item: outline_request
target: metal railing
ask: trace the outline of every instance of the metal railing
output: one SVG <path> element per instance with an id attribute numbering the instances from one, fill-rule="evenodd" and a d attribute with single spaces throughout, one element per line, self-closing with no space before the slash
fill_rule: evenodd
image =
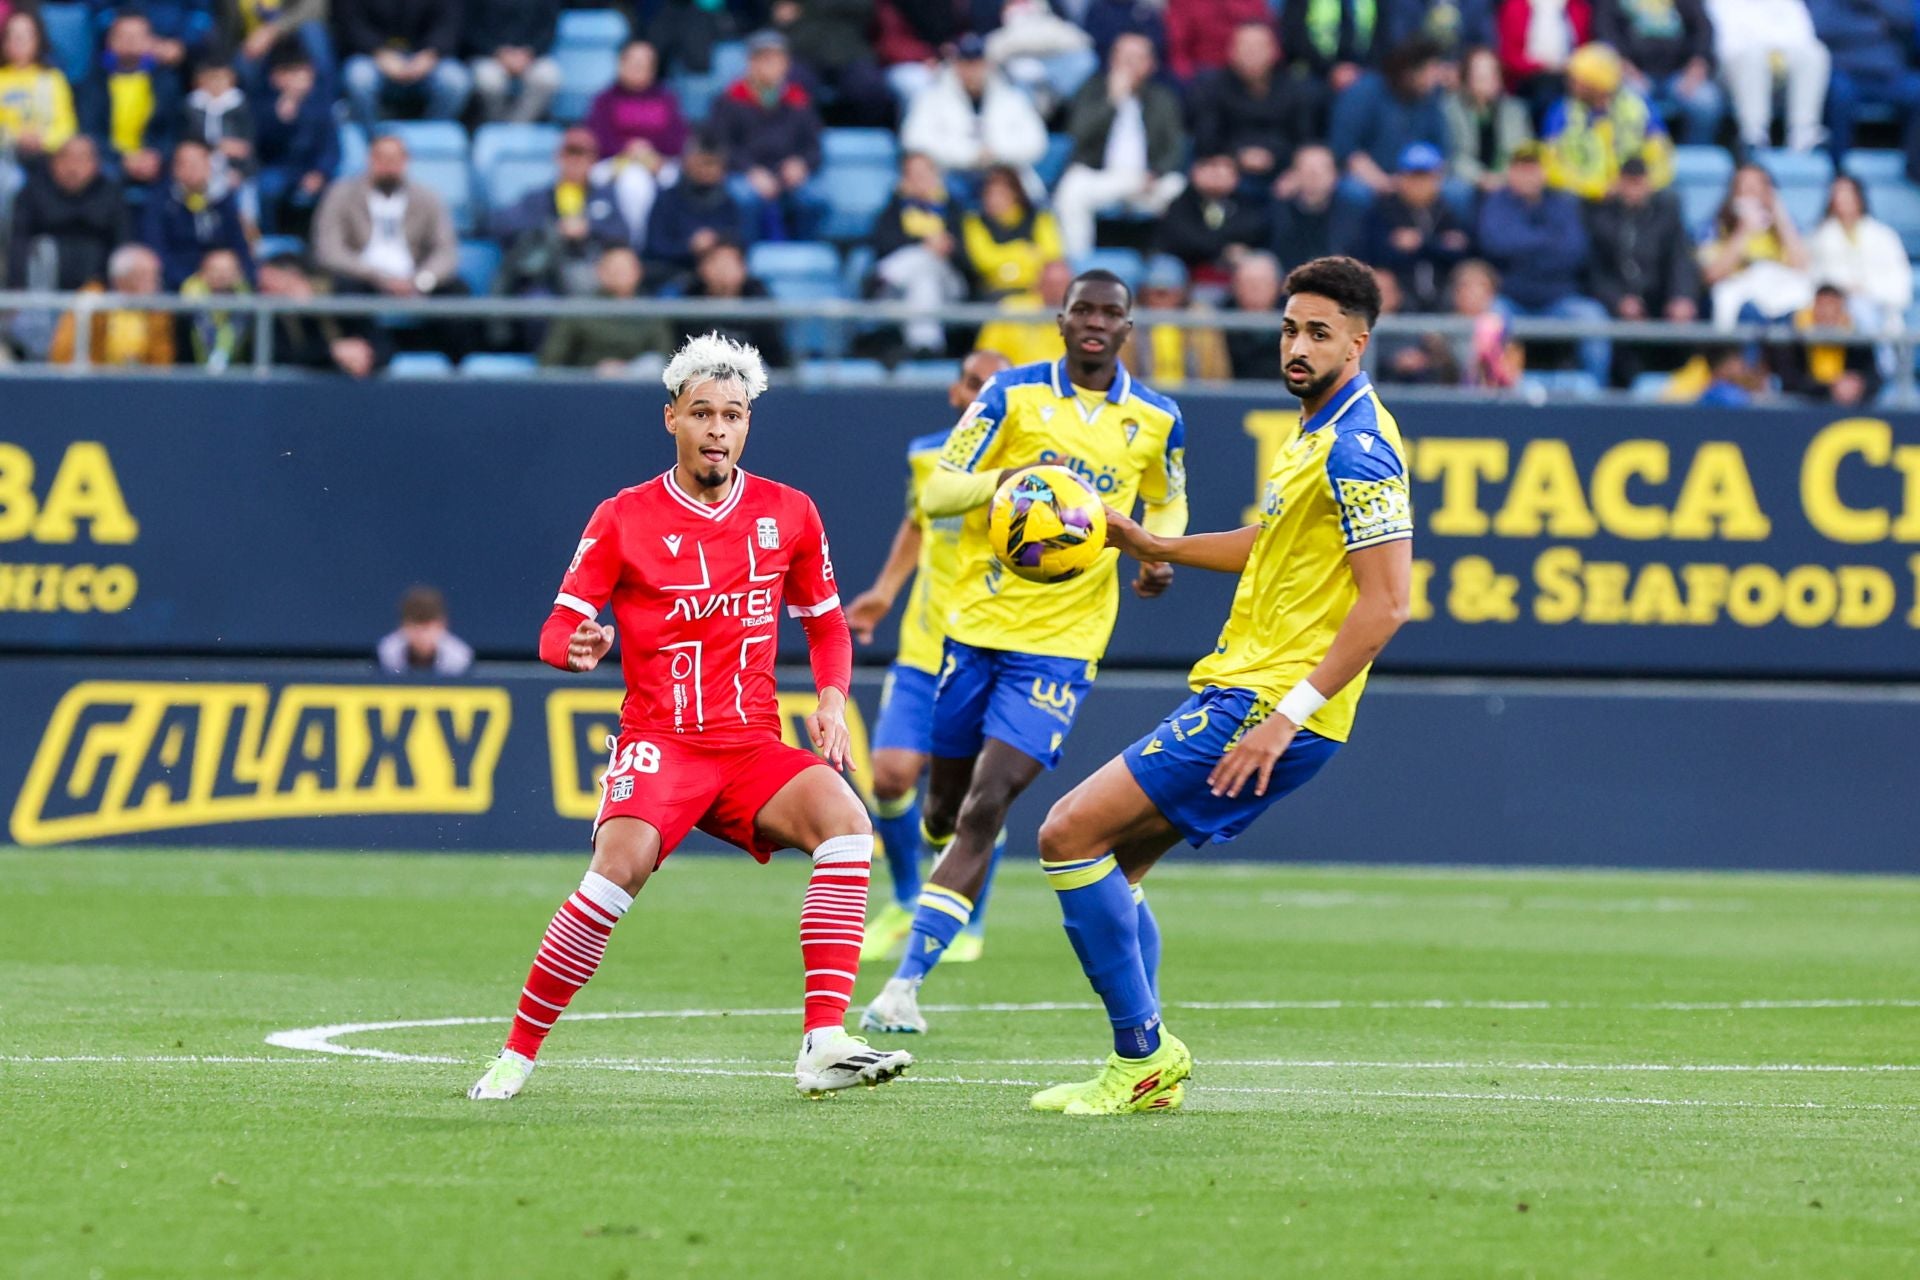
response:
<path id="1" fill-rule="evenodd" d="M 814 321 L 841 328 L 843 336 L 879 325 L 937 321 L 947 328 L 980 326 L 990 322 L 1045 322 L 1046 311 L 1012 312 L 988 303 L 956 303 L 931 312 L 897 301 L 837 299 L 543 298 L 475 297 L 399 298 L 374 295 L 318 295 L 307 299 L 251 294 L 212 298 L 94 292 L 0 291 L 0 315 L 19 311 L 74 313 L 74 354 L 68 365 L 17 364 L 13 369 L 93 369 L 92 319 L 100 313 L 123 310 L 196 315 L 216 312 L 247 319 L 251 332 L 246 366 L 258 377 L 274 372 L 275 319 L 281 315 L 420 321 L 552 320 L 566 318 L 656 319 L 692 327 L 708 321 Z M 1883 403 L 1904 409 L 1920 406 L 1915 376 L 1916 333 L 1876 335 L 1834 330 L 1798 330 L 1786 325 L 1743 325 L 1732 328 L 1667 321 L 1575 321 L 1517 317 L 1508 323 L 1509 336 L 1523 343 L 1571 343 L 1602 338 L 1617 344 L 1706 348 L 1733 343 L 1801 344 L 1880 348 L 1893 354 Z M 1134 313 L 1136 326 L 1167 325 L 1186 330 L 1279 333 L 1279 314 L 1199 309 L 1164 311 L 1142 308 Z M 1438 335 L 1463 352 L 1474 334 L 1474 318 L 1438 315 L 1383 315 L 1373 331 L 1377 340 Z M 1464 388 L 1482 397 L 1516 393 Z"/>

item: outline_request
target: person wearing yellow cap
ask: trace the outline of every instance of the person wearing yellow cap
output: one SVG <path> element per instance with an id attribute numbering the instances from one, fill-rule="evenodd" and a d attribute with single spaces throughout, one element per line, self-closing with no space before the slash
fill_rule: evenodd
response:
<path id="1" fill-rule="evenodd" d="M 1548 184 L 1589 201 L 1604 199 L 1613 188 L 1623 161 L 1636 156 L 1644 162 L 1649 183 L 1656 191 L 1670 184 L 1672 176 L 1671 145 L 1664 123 L 1640 92 L 1624 84 L 1624 62 L 1611 46 L 1592 42 L 1574 51 L 1567 64 L 1568 94 L 1549 111 L 1542 131 Z"/>

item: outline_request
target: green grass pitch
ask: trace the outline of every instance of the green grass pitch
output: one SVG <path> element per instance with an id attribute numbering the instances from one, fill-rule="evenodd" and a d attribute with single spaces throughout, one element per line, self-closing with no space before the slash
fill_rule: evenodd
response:
<path id="1" fill-rule="evenodd" d="M 578 859 L 60 850 L 0 853 L 0 1271 L 22 1277 L 926 1276 L 1653 1277 L 1920 1276 L 1920 882 L 1847 878 L 1341 869 L 1209 864 L 1178 856 L 1150 884 L 1166 937 L 1167 1018 L 1198 1059 L 1186 1110 L 1163 1116 L 1078 1121 L 1025 1110 L 1033 1086 L 1082 1076 L 1107 1042 L 1037 869 L 1011 861 L 993 900 L 986 958 L 935 973 L 925 1001 L 941 1007 L 907 1082 L 815 1103 L 793 1091 L 802 861 L 681 857 L 654 879 L 575 1010 L 609 1017 L 562 1021 L 526 1093 L 510 1104 L 470 1104 L 462 1094 L 494 1050 L 543 924 L 582 870 Z M 268 1043 L 273 1033 L 362 1022 L 411 1024 L 337 1035 L 330 1043 L 392 1056 L 343 1056 Z M 873 992 L 891 966 L 870 965 L 859 996 Z"/>

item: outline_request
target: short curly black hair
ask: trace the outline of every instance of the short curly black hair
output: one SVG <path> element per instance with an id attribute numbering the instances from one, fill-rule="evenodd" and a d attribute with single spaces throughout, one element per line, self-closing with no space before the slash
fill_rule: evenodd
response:
<path id="1" fill-rule="evenodd" d="M 1345 256 L 1329 256 L 1312 260 L 1290 271 L 1284 283 L 1284 293 L 1288 296 L 1304 293 L 1324 297 L 1335 303 L 1345 313 L 1363 315 L 1369 328 L 1377 322 L 1382 306 L 1381 292 L 1371 269 L 1356 259 Z"/>

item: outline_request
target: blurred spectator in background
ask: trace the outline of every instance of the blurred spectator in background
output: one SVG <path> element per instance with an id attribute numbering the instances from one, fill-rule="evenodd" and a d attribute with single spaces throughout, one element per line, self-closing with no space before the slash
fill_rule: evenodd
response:
<path id="1" fill-rule="evenodd" d="M 931 158 L 910 150 L 901 156 L 899 181 L 892 197 L 877 219 L 869 242 L 876 256 L 872 279 L 880 296 L 901 300 L 928 314 L 965 297 L 967 289 L 961 266 L 959 211 Z M 945 327 L 936 319 L 908 321 L 902 332 L 913 358 L 938 358 L 946 353 Z"/>
<path id="2" fill-rule="evenodd" d="M 176 314 L 176 346 L 186 361 L 210 372 L 219 374 L 244 359 L 250 344 L 251 317 L 237 316 L 230 310 L 209 310 Z M 218 249 L 208 252 L 197 271 L 180 285 L 180 297 L 208 299 L 243 296 L 251 293 L 236 257 L 230 250 Z"/>
<path id="3" fill-rule="evenodd" d="M 1317 84 L 1326 84 L 1335 95 L 1344 93 L 1368 69 L 1377 65 L 1388 46 L 1376 0 L 1296 0 L 1282 6 L 1280 40 L 1288 72 Z"/>
<path id="4" fill-rule="evenodd" d="M 1272 234 L 1266 199 L 1254 201 L 1241 198 L 1241 172 L 1231 152 L 1197 152 L 1186 189 L 1166 210 L 1154 236 L 1157 249 L 1182 261 L 1200 283 L 1216 286 L 1225 282 L 1235 260 L 1250 249 L 1268 244 Z"/>
<path id="5" fill-rule="evenodd" d="M 1332 151 L 1322 143 L 1310 143 L 1297 150 L 1290 168 L 1275 184 L 1276 199 L 1271 212 L 1273 228 L 1272 247 L 1282 265 L 1288 268 L 1334 252 L 1351 237 L 1351 230 L 1337 226 L 1338 172 Z"/>
<path id="6" fill-rule="evenodd" d="M 954 0 L 877 0 L 873 39 L 873 49 L 896 99 L 903 104 L 911 104 L 939 73 L 941 54 L 963 35 L 962 13 Z"/>
<path id="7" fill-rule="evenodd" d="M 1376 200 L 1366 212 L 1356 257 L 1391 274 L 1398 283 L 1402 309 L 1423 312 L 1441 309 L 1443 288 L 1453 267 L 1467 257 L 1473 245 L 1469 229 L 1440 197 L 1445 160 L 1439 150 L 1422 141 L 1410 145 L 1401 156 L 1393 190 Z"/>
<path id="8" fill-rule="evenodd" d="M 786 36 L 802 83 L 814 92 L 837 126 L 890 127 L 894 124 L 894 98 L 868 38 L 875 18 L 875 0 L 774 0 L 768 12 L 773 28 Z"/>
<path id="9" fill-rule="evenodd" d="M 1678 115 L 1685 121 L 1679 138 L 1689 145 L 1712 145 L 1726 113 L 1726 96 L 1714 78 L 1713 29 L 1701 0 L 1593 0 L 1593 38 L 1617 50 L 1624 61 L 1625 80 L 1649 99 L 1668 118 Z"/>
<path id="10" fill-rule="evenodd" d="M 1846 406 L 1869 405 L 1879 393 L 1881 381 L 1874 350 L 1870 345 L 1851 346 L 1814 342 L 1777 343 L 1770 362 L 1778 374 L 1783 392 L 1822 403 Z M 1824 284 L 1817 287 L 1811 304 L 1795 314 L 1792 325 L 1798 334 L 1821 331 L 1837 334 L 1852 334 L 1856 329 L 1845 294 L 1836 286 Z"/>
<path id="11" fill-rule="evenodd" d="M 1268 187 L 1290 163 L 1296 149 L 1319 138 L 1319 123 L 1324 109 L 1319 90 L 1309 82 L 1279 72 L 1279 47 L 1269 22 L 1245 22 L 1232 29 L 1225 65 L 1199 75 L 1189 90 L 1188 105 L 1196 156 L 1231 152 L 1237 160 L 1250 194 L 1265 198 Z"/>
<path id="12" fill-rule="evenodd" d="M 67 140 L 44 167 L 34 170 L 14 203 L 7 286 L 18 289 L 67 291 L 104 279 L 110 254 L 127 236 L 127 216 L 119 185 L 101 171 L 94 141 L 82 133 Z"/>
<path id="13" fill-rule="evenodd" d="M 1592 12 L 1589 0 L 1498 0 L 1496 19 L 1496 47 L 1509 89 L 1527 100 L 1536 119 L 1563 93 L 1565 67 L 1574 50 L 1591 37 Z"/>
<path id="14" fill-rule="evenodd" d="M 402 139 L 390 135 L 376 138 L 370 146 L 366 173 L 343 178 L 327 189 L 313 220 L 313 248 L 316 265 L 334 278 L 337 293 L 378 293 L 398 298 L 466 292 L 457 275 L 458 243 L 447 207 L 435 191 L 408 178 L 408 152 Z"/>
<path id="15" fill-rule="evenodd" d="M 1223 335 L 1211 328 L 1181 328 L 1169 323 L 1135 325 L 1122 347 L 1121 360 L 1134 375 L 1157 386 L 1179 386 L 1190 380 L 1223 381 L 1233 376 Z M 1178 258 L 1162 253 L 1148 260 L 1142 275 L 1136 304 L 1139 309 L 1184 312 L 1189 310 L 1189 273 Z"/>
<path id="16" fill-rule="evenodd" d="M 961 36 L 942 70 L 913 97 L 901 128 L 901 147 L 930 157 L 944 171 L 974 175 L 994 164 L 1010 165 L 1026 172 L 1044 156 L 1048 142 L 1045 124 L 1026 94 L 1012 85 L 987 62 L 981 37 L 970 32 Z"/>
<path id="17" fill-rule="evenodd" d="M 1672 148 L 1660 117 L 1637 91 L 1623 84 L 1624 68 L 1617 53 L 1605 44 L 1589 44 L 1577 50 L 1567 64 L 1568 96 L 1552 106 L 1542 127 L 1548 184 L 1587 201 L 1601 200 L 1612 190 L 1623 160 L 1635 156 L 1643 162 L 1646 180 L 1654 189 L 1664 189 L 1672 182 Z"/>
<path id="18" fill-rule="evenodd" d="M 684 295 L 690 299 L 769 299 L 772 295 L 763 282 L 749 275 L 743 250 L 732 241 L 721 241 L 712 245 L 698 257 L 694 279 Z M 758 348 L 769 367 L 785 367 L 789 360 L 782 320 L 715 320 L 699 318 L 684 321 L 680 331 L 687 335 L 715 332 Z"/>
<path id="19" fill-rule="evenodd" d="M 556 37 L 561 0 L 465 0 L 463 45 L 482 121 L 534 122 L 544 119 L 563 78 L 561 70 L 551 53 Z"/>
<path id="20" fill-rule="evenodd" d="M 1225 340 L 1232 377 L 1242 380 L 1280 381 L 1282 375 L 1279 348 L 1278 308 L 1280 304 L 1283 277 L 1281 262 L 1271 253 L 1256 251 L 1245 255 L 1235 264 L 1226 311 L 1243 315 L 1269 317 L 1275 322 L 1272 329 L 1230 329 L 1225 332 Z"/>
<path id="21" fill-rule="evenodd" d="M 1699 279 L 1692 242 L 1686 231 L 1677 199 L 1669 192 L 1655 191 L 1644 162 L 1636 156 L 1623 164 L 1614 193 L 1589 211 L 1588 222 L 1593 245 L 1592 289 L 1597 299 L 1617 318 L 1632 321 L 1663 319 L 1680 322 L 1696 320 Z"/>
<path id="22" fill-rule="evenodd" d="M 222 52 L 213 49 L 194 68 L 194 87 L 187 97 L 181 133 L 183 137 L 201 140 L 208 147 L 211 169 L 209 192 L 217 198 L 231 192 L 239 192 L 249 180 L 254 166 L 256 127 L 253 112 L 241 88 L 232 63 Z"/>
<path id="23" fill-rule="evenodd" d="M 1822 118 L 1831 67 L 1830 53 L 1818 38 L 1803 0 L 1706 0 L 1715 35 L 1715 52 L 1732 101 L 1740 143 L 1749 150 L 1770 145 L 1776 63 L 1783 69 L 1786 89 L 1786 145 L 1795 150 L 1812 151 L 1823 138 Z"/>
<path id="24" fill-rule="evenodd" d="M 633 362 L 646 355 L 667 352 L 675 343 L 666 323 L 651 317 L 627 316 L 563 316 L 549 325 L 537 357 L 542 368 L 590 368 L 603 376 L 628 376 Z M 630 300 L 636 297 L 644 275 L 640 259 L 630 248 L 617 247 L 602 253 L 595 267 L 598 299 Z"/>
<path id="25" fill-rule="evenodd" d="M 1393 187 L 1392 173 L 1405 149 L 1417 142 L 1425 142 L 1445 155 L 1450 134 L 1443 106 L 1443 70 L 1436 45 L 1421 36 L 1391 51 L 1378 72 L 1366 72 L 1334 102 L 1328 139 L 1347 176 L 1343 188 L 1355 201 L 1386 193 Z"/>
<path id="26" fill-rule="evenodd" d="M 740 34 L 739 17 L 730 6 L 710 0 L 663 0 L 656 5 L 645 30 L 645 38 L 658 52 L 662 68 L 673 73 L 685 72 L 704 75 L 712 69 L 712 53 L 714 45 L 724 39 L 736 38 Z"/>
<path id="27" fill-rule="evenodd" d="M 356 121 L 369 130 L 393 108 L 418 112 L 429 120 L 458 120 L 464 109 L 472 87 L 471 74 L 458 58 L 462 33 L 461 0 L 333 0 L 335 26 L 344 61 L 343 78 L 348 104 Z"/>
<path id="28" fill-rule="evenodd" d="M 646 224 L 642 253 L 647 272 L 659 287 L 689 276 L 698 257 L 721 239 L 744 243 L 751 238 L 745 211 L 730 191 L 725 153 L 710 139 L 695 137 L 685 149 L 679 181 L 661 193 L 653 205 Z"/>
<path id="29" fill-rule="evenodd" d="M 145 14 L 129 9 L 118 14 L 109 27 L 100 71 L 81 84 L 79 108 L 81 125 L 96 140 L 106 168 L 129 184 L 151 184 L 159 179 L 181 117 L 179 74 L 155 59 L 152 29 Z"/>
<path id="30" fill-rule="evenodd" d="M 155 38 L 153 56 L 160 65 L 184 70 L 207 46 L 217 27 L 214 0 L 142 0 L 137 4 L 128 4 L 118 0 L 87 0 L 96 40 L 102 39 L 120 11 L 136 7 L 149 18 Z"/>
<path id="31" fill-rule="evenodd" d="M 614 82 L 594 98 L 584 125 L 591 130 L 603 162 L 596 179 L 613 183 L 622 216 L 637 236 L 644 231 L 663 176 L 672 178 L 671 167 L 684 152 L 688 130 L 675 92 L 658 82 L 658 57 L 652 44 L 632 39 L 621 50 Z"/>
<path id="32" fill-rule="evenodd" d="M 727 154 L 733 173 L 733 194 L 745 210 L 756 237 L 773 240 L 810 239 L 825 211 L 825 198 L 813 181 L 821 160 L 821 121 L 806 90 L 789 79 L 791 64 L 784 35 L 764 30 L 747 41 L 749 60 L 745 76 L 732 85 L 712 103 L 706 126 Z"/>
<path id="33" fill-rule="evenodd" d="M 1153 79 L 1155 64 L 1151 43 L 1139 35 L 1125 35 L 1114 42 L 1105 76 L 1089 79 L 1074 96 L 1066 128 L 1074 142 L 1072 158 L 1054 193 L 1063 244 L 1069 257 L 1081 257 L 1094 247 L 1096 214 L 1116 203 L 1142 215 L 1159 216 L 1187 184 L 1182 168 L 1186 139 L 1179 102 L 1171 89 Z"/>
<path id="34" fill-rule="evenodd" d="M 1092 0 L 1083 4 L 1084 13 L 1076 18 L 1069 5 L 1062 5 L 1069 17 L 1080 23 L 1092 38 L 1093 53 L 1103 64 L 1108 59 L 1113 43 L 1123 35 L 1134 34 L 1144 37 L 1152 44 L 1157 62 L 1165 65 L 1168 49 L 1166 12 L 1167 0 Z"/>
<path id="35" fill-rule="evenodd" d="M 1273 13 L 1267 0 L 1166 0 L 1167 64 L 1173 75 L 1183 83 L 1190 82 L 1196 75 L 1226 66 L 1238 28 L 1254 23 L 1271 29 Z"/>
<path id="36" fill-rule="evenodd" d="M 1462 64 L 1458 88 L 1444 98 L 1443 109 L 1449 126 L 1452 177 L 1482 192 L 1502 187 L 1509 157 L 1515 148 L 1534 139 L 1533 128 L 1527 108 L 1520 100 L 1506 93 L 1497 56 L 1486 47 L 1468 49 Z"/>
<path id="37" fill-rule="evenodd" d="M 1473 47 L 1491 48 L 1495 40 L 1493 0 L 1383 0 L 1381 20 L 1385 45 L 1390 48 L 1414 36 L 1423 36 L 1433 41 L 1448 61 L 1459 61 Z"/>
<path id="38" fill-rule="evenodd" d="M 321 371 L 338 371 L 356 379 L 369 377 L 383 363 L 381 347 L 375 340 L 379 331 L 368 318 L 323 316 L 282 311 L 274 315 L 273 365 L 282 367 Z M 258 264 L 260 296 L 305 301 L 317 296 L 314 284 L 299 256 L 282 253 Z"/>
<path id="39" fill-rule="evenodd" d="M 260 228 L 265 234 L 305 233 L 322 191 L 340 167 L 340 156 L 337 127 L 331 103 L 317 91 L 315 67 L 300 43 L 290 43 L 271 54 L 271 96 L 263 102 L 256 133 L 257 177 Z"/>
<path id="40" fill-rule="evenodd" d="M 399 608 L 400 627 L 377 642 L 377 657 L 381 670 L 390 675 L 425 674 L 454 677 L 464 675 L 473 665 L 473 649 L 449 631 L 447 607 L 441 592 L 429 586 L 414 586 L 402 597 Z"/>
<path id="41" fill-rule="evenodd" d="M 101 366 L 171 366 L 175 360 L 173 317 L 167 313 L 134 309 L 95 311 L 89 328 L 89 363 Z M 107 291 L 130 296 L 152 296 L 163 292 L 160 258 L 142 244 L 125 244 L 114 251 L 107 263 Z M 68 312 L 59 319 L 48 357 L 55 364 L 70 364 L 76 360 L 76 313 Z M 80 292 L 102 292 L 101 285 L 89 282 Z"/>
<path id="42" fill-rule="evenodd" d="M 1731 177 L 1728 192 L 1715 216 L 1712 240 L 1698 250 L 1702 276 L 1711 293 L 1713 323 L 1729 328 L 1744 320 L 1762 322 L 1782 319 L 1810 302 L 1813 288 L 1808 251 L 1767 170 L 1750 162 L 1739 167 Z"/>
<path id="43" fill-rule="evenodd" d="M 1766 384 L 1767 370 L 1755 352 L 1739 344 L 1727 343 L 1710 347 L 1685 368 L 1675 374 L 1668 395 L 1676 394 L 1698 405 L 1714 407 L 1740 408 L 1752 405 Z"/>
<path id="44" fill-rule="evenodd" d="M 1866 195 L 1858 180 L 1844 174 L 1832 179 L 1823 220 L 1809 239 L 1810 274 L 1818 283 L 1838 287 L 1847 299 L 1855 321 L 1862 329 L 1876 333 L 1900 332 L 1904 327 L 1905 314 L 1913 301 L 1913 267 L 1899 234 L 1870 215 Z"/>
<path id="45" fill-rule="evenodd" d="M 1036 288 L 1032 291 L 1010 294 L 999 300 L 1004 317 L 990 321 L 980 329 L 975 349 L 999 351 L 1015 366 L 1059 359 L 1065 356 L 1065 345 L 1058 328 L 1057 317 L 1072 281 L 1073 271 L 1065 260 L 1055 259 L 1044 264 L 1040 270 Z"/>
<path id="46" fill-rule="evenodd" d="M 586 296 L 598 288 L 594 263 L 606 249 L 630 246 L 633 236 L 618 207 L 613 187 L 593 178 L 598 149 L 593 133 L 582 125 L 565 130 L 555 154 L 555 182 L 525 194 L 512 207 L 494 216 L 490 233 L 507 248 L 500 275 L 500 292 L 522 296 Z"/>
<path id="47" fill-rule="evenodd" d="M 250 97 L 263 100 L 268 94 L 268 80 L 276 52 L 291 55 L 298 50 L 312 67 L 320 95 L 330 103 L 336 94 L 333 46 L 328 30 L 328 0 L 231 0 L 232 32 L 238 43 L 234 58 Z"/>
<path id="48" fill-rule="evenodd" d="M 1449 284 L 1450 315 L 1474 321 L 1468 347 L 1470 360 L 1463 379 L 1469 386 L 1502 389 L 1516 385 L 1525 367 L 1524 349 L 1511 338 L 1506 317 L 1499 309 L 1500 279 L 1498 272 L 1484 260 L 1471 259 L 1456 266 Z"/>
<path id="49" fill-rule="evenodd" d="M 1477 237 L 1481 252 L 1504 278 L 1501 308 L 1512 315 L 1604 323 L 1608 312 L 1599 302 L 1579 292 L 1590 258 L 1590 244 L 1578 202 L 1571 195 L 1547 189 L 1538 144 L 1528 144 L 1516 150 L 1510 159 L 1506 189 L 1487 193 L 1481 204 Z M 1580 365 L 1603 386 L 1607 383 L 1611 358 L 1610 344 L 1603 338 L 1588 338 L 1579 342 Z"/>
<path id="50" fill-rule="evenodd" d="M 1380 381 L 1411 385 L 1456 385 L 1461 380 L 1458 359 L 1443 335 L 1434 332 L 1376 332 L 1371 353 Z M 1376 266 L 1371 270 L 1381 293 L 1381 316 L 1400 315 L 1407 309 L 1399 278 L 1387 268 Z"/>
<path id="51" fill-rule="evenodd" d="M 1031 94 L 1043 115 L 1050 115 L 1063 98 L 1071 98 L 1100 66 L 1105 54 L 1096 55 L 1089 32 L 1052 12 L 1046 0 L 1008 0 L 996 5 L 995 0 L 976 0 L 976 8 L 999 9 L 1001 24 L 985 33 L 988 59 L 1003 70 L 1010 80 Z M 1090 5 L 1086 21 L 1097 30 L 1102 9 Z"/>
<path id="52" fill-rule="evenodd" d="M 1913 67 L 1916 31 L 1914 5 L 1898 0 L 1809 0 L 1810 15 L 1817 35 L 1832 56 L 1826 114 L 1830 128 L 1829 149 L 1837 166 L 1852 147 L 1856 125 L 1864 109 L 1887 108 L 1899 123 L 1908 179 L 1920 183 L 1920 72 Z"/>
<path id="53" fill-rule="evenodd" d="M 26 161 L 57 149 L 78 130 L 73 96 L 65 75 L 53 65 L 39 13 L 17 9 L 0 24 L 0 170 L 5 168 L 9 152 Z M 0 206 L 11 193 L 4 174 L 0 172 Z"/>
<path id="54" fill-rule="evenodd" d="M 202 141 L 189 138 L 176 143 L 170 163 L 170 182 L 147 201 L 141 217 L 139 239 L 159 254 L 165 286 L 171 291 L 195 271 L 209 250 L 231 249 L 240 262 L 244 276 L 251 280 L 253 265 L 247 230 L 234 194 L 214 195 L 210 189 L 212 173 L 210 151 Z"/>
<path id="55" fill-rule="evenodd" d="M 1034 205 L 1018 173 L 1008 166 L 996 166 L 986 172 L 979 194 L 979 211 L 965 215 L 962 234 L 967 268 L 985 296 L 995 298 L 1037 290 L 1043 266 L 1063 256 L 1061 233 L 1053 214 Z"/>

